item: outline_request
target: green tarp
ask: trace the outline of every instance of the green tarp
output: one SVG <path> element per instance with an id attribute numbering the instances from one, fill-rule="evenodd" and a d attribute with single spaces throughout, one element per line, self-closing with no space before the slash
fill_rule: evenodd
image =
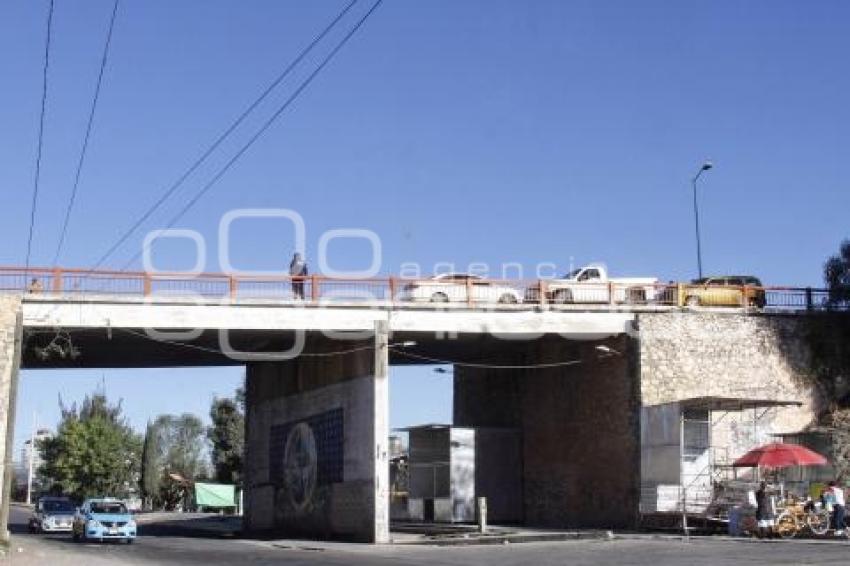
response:
<path id="1" fill-rule="evenodd" d="M 235 496 L 235 485 L 202 483 L 195 483 L 195 502 L 197 506 L 214 507 L 236 507 Z"/>

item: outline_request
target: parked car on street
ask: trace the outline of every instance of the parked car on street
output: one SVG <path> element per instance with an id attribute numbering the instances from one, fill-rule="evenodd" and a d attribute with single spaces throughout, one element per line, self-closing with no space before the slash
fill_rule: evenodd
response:
<path id="1" fill-rule="evenodd" d="M 655 300 L 658 279 L 649 277 L 639 278 L 610 278 L 605 265 L 594 263 L 574 270 L 560 278 L 546 281 L 546 298 L 548 302 L 559 304 L 578 303 L 647 303 Z M 527 289 L 525 299 L 529 302 L 539 302 L 540 298 L 539 284 Z"/>
<path id="2" fill-rule="evenodd" d="M 46 496 L 40 498 L 36 503 L 33 511 L 33 515 L 28 522 L 28 528 L 30 532 L 43 532 L 47 533 L 56 532 L 66 532 L 71 531 L 75 512 L 75 507 L 68 497 L 52 497 Z"/>
<path id="3" fill-rule="evenodd" d="M 429 279 L 405 284 L 399 294 L 398 299 L 404 301 L 441 303 L 454 302 L 467 302 L 468 298 L 477 303 L 491 303 L 512 304 L 522 302 L 522 297 L 519 291 L 510 287 L 485 279 L 477 275 L 465 273 L 447 273 L 434 276 Z"/>
<path id="4" fill-rule="evenodd" d="M 136 537 L 137 531 L 136 522 L 123 501 L 115 498 L 100 498 L 98 499 L 87 499 L 78 510 L 74 518 L 72 532 L 73 538 L 76 542 L 91 540 L 103 541 L 108 540 L 120 540 L 131 544 Z"/>
<path id="5" fill-rule="evenodd" d="M 761 281 L 755 276 L 713 276 L 693 280 L 689 286 L 684 286 L 682 290 L 682 304 L 689 306 L 724 306 L 737 307 L 746 306 L 762 308 L 766 305 L 766 295 Z"/>

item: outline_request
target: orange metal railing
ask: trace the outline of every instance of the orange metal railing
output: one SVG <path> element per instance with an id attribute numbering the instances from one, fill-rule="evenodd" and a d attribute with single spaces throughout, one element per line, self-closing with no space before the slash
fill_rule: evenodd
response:
<path id="1" fill-rule="evenodd" d="M 363 303 L 458 305 L 475 308 L 528 306 L 553 308 L 592 305 L 615 308 L 639 306 L 682 307 L 733 307 L 775 310 L 811 310 L 846 309 L 849 305 L 830 300 L 829 290 L 809 288 L 697 285 L 689 283 L 630 284 L 585 282 L 577 284 L 554 280 L 512 280 L 478 279 L 440 281 L 392 277 L 363 279 L 342 279 L 315 275 L 304 277 L 260 276 L 214 273 L 155 273 L 55 268 L 34 268 L 0 267 L 0 291 L 14 291 L 28 293 L 139 296 L 180 296 L 228 299 L 233 301 L 259 299 L 303 302 L 308 304 Z"/>

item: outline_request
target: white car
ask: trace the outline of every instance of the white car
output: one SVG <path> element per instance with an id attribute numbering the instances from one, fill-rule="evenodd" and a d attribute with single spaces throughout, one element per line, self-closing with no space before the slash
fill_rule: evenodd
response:
<path id="1" fill-rule="evenodd" d="M 642 303 L 655 302 L 659 279 L 650 277 L 610 278 L 604 264 L 594 263 L 572 271 L 561 278 L 548 280 L 546 284 L 548 302 L 557 304 L 574 303 Z M 528 302 L 537 302 L 540 297 L 539 284 L 527 289 L 526 298 Z"/>
<path id="2" fill-rule="evenodd" d="M 471 302 L 482 303 L 516 304 L 522 301 L 521 293 L 513 288 L 495 283 L 476 275 L 463 273 L 447 273 L 434 276 L 429 279 L 405 284 L 399 294 L 398 299 L 402 301 L 441 303 L 454 302 L 464 303 L 468 301 L 468 293 L 471 293 Z"/>

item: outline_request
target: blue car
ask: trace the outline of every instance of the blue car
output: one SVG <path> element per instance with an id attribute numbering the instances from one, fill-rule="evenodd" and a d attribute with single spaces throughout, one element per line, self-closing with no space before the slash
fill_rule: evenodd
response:
<path id="1" fill-rule="evenodd" d="M 125 541 L 129 544 L 135 540 L 137 532 L 136 522 L 124 503 L 120 499 L 110 498 L 103 498 L 99 499 L 87 499 L 75 514 L 72 530 L 73 539 L 77 542 L 92 540 L 100 541 L 113 540 Z"/>

